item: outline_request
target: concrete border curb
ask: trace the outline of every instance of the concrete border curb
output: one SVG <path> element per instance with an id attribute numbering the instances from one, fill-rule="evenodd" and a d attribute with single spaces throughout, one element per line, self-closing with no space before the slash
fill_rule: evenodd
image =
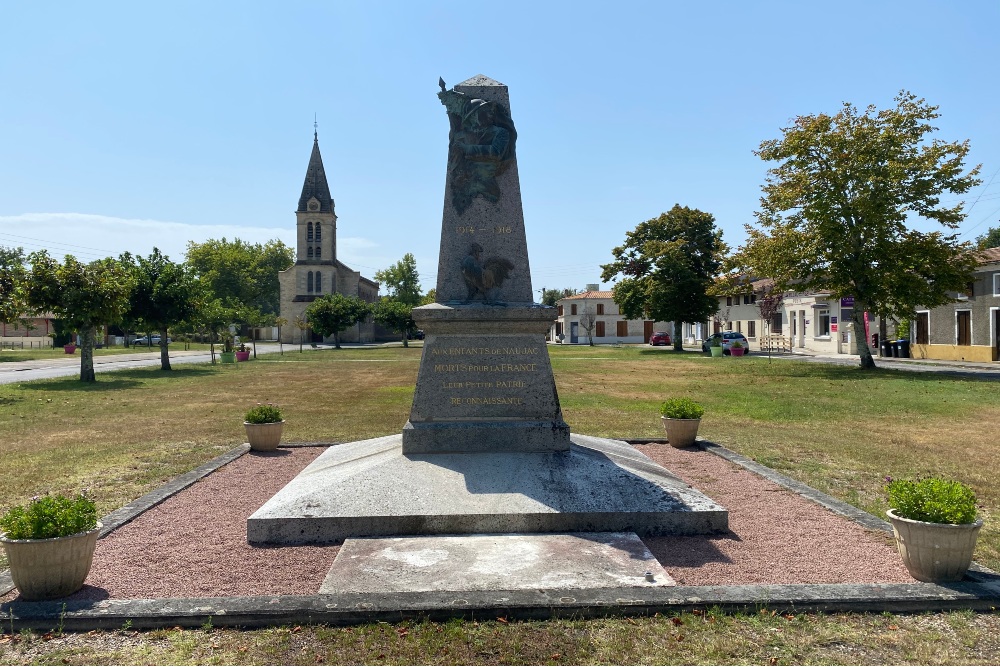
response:
<path id="1" fill-rule="evenodd" d="M 13 629 L 30 628 L 38 630 L 60 627 L 71 632 L 119 628 L 148 629 L 168 627 L 198 627 L 206 625 L 246 628 L 308 623 L 347 625 L 382 621 L 397 622 L 409 619 L 444 620 L 457 617 L 491 619 L 590 618 L 617 615 L 675 614 L 683 610 L 716 608 L 726 611 L 744 611 L 764 608 L 782 612 L 905 612 L 958 610 L 995 611 L 1000 607 L 1000 575 L 975 564 L 967 581 L 951 584 L 838 584 L 687 586 L 641 589 L 631 588 L 563 591 L 555 590 L 314 595 L 49 602 L 11 602 L 0 605 L 0 618 Z M 705 451 L 720 456 L 872 530 L 891 530 L 886 522 L 712 442 L 700 439 L 695 444 Z M 102 536 L 247 452 L 245 444 L 210 461 L 102 519 L 106 526 Z M 329 446 L 337 443 L 283 443 L 283 447 Z M 661 438 L 625 439 L 631 444 L 667 442 Z M 9 570 L 0 574 L 0 591 L 4 591 L 4 576 L 9 582 Z"/>

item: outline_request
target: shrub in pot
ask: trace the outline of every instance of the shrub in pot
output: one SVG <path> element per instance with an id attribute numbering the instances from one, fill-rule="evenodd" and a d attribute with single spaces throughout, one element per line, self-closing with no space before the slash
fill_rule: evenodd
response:
<path id="1" fill-rule="evenodd" d="M 271 404 L 262 404 L 250 409 L 246 414 L 244 424 L 251 450 L 262 451 L 272 451 L 278 447 L 285 421 L 279 407 Z"/>
<path id="2" fill-rule="evenodd" d="M 682 397 L 666 400 L 660 407 L 661 420 L 664 426 L 669 444 L 678 448 L 690 446 L 694 444 L 704 409 L 701 405 L 688 398 Z"/>
<path id="3" fill-rule="evenodd" d="M 732 356 L 743 356 L 745 352 L 745 347 L 738 339 L 731 344 L 730 348 L 730 352 Z"/>
<path id="4" fill-rule="evenodd" d="M 96 544 L 102 525 L 97 519 L 96 504 L 81 494 L 74 498 L 60 495 L 37 497 L 25 506 L 13 507 L 0 517 L 0 540 L 7 554 L 13 581 L 24 600 L 50 600 L 68 596 L 82 588 L 91 567 Z"/>
<path id="5" fill-rule="evenodd" d="M 970 566 L 982 520 L 977 518 L 976 497 L 970 488 L 958 482 L 933 477 L 915 480 L 890 480 L 886 487 L 890 508 L 887 512 L 896 539 L 897 547 L 905 565 L 915 579 L 926 582 L 945 582 L 960 581 Z"/>
<path id="6" fill-rule="evenodd" d="M 723 356 L 724 352 L 723 345 L 721 339 L 715 339 L 710 342 L 709 347 L 710 353 L 712 357 L 719 357 Z"/>

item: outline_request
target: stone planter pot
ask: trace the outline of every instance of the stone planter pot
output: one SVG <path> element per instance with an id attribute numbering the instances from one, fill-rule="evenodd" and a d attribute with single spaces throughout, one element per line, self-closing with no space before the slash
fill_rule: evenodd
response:
<path id="1" fill-rule="evenodd" d="M 226 364 L 236 363 L 235 352 L 220 352 L 220 359 L 221 363 Z"/>
<path id="2" fill-rule="evenodd" d="M 746 351 L 746 348 L 739 348 L 732 347 L 730 350 L 731 355 L 735 357 L 740 357 L 744 355 Z"/>
<path id="3" fill-rule="evenodd" d="M 700 423 L 700 419 L 681 419 L 661 417 L 669 444 L 673 447 L 679 448 L 688 447 L 694 444 Z"/>
<path id="4" fill-rule="evenodd" d="M 99 521 L 95 530 L 64 537 L 34 540 L 11 540 L 0 534 L 0 540 L 7 554 L 12 579 L 22 599 L 29 601 L 51 600 L 66 597 L 82 588 L 91 567 L 98 536 L 103 526 Z"/>
<path id="5" fill-rule="evenodd" d="M 284 420 L 280 422 L 257 424 L 253 424 L 248 422 L 244 422 L 246 433 L 251 450 L 258 451 L 272 451 L 278 448 L 283 428 Z"/>
<path id="6" fill-rule="evenodd" d="M 710 353 L 712 357 L 723 357 L 724 348 L 720 346 L 712 346 L 714 347 L 709 347 Z"/>
<path id="7" fill-rule="evenodd" d="M 233 354 L 235 354 L 235 358 L 237 362 L 243 362 L 248 361 L 251 353 L 250 351 L 237 351 Z"/>
<path id="8" fill-rule="evenodd" d="M 981 519 L 973 523 L 960 525 L 923 522 L 899 517 L 890 509 L 886 513 L 891 523 L 900 555 L 911 576 L 922 582 L 952 582 L 962 580 L 971 563 L 979 531 L 983 523 Z"/>
<path id="9" fill-rule="evenodd" d="M 75 344 L 68 344 L 64 346 L 64 352 L 67 354 L 75 354 L 75 351 L 77 347 Z"/>

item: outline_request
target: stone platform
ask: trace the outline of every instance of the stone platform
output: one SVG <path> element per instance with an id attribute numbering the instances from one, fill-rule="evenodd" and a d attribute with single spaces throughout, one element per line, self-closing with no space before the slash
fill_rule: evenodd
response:
<path id="1" fill-rule="evenodd" d="M 598 589 L 638 589 L 677 585 L 635 533 L 578 533 L 574 534 L 509 534 L 348 539 L 340 549 L 334 563 L 319 590 L 320 594 L 362 593 L 375 594 L 418 592 L 449 592 L 555 589 L 568 592 Z"/>
<path id="2" fill-rule="evenodd" d="M 247 541 L 256 544 L 330 543 L 353 537 L 504 533 L 634 532 L 641 536 L 726 532 L 729 512 L 624 442 L 573 434 L 568 452 L 527 452 L 403 454 L 401 434 L 332 446 L 247 519 Z"/>

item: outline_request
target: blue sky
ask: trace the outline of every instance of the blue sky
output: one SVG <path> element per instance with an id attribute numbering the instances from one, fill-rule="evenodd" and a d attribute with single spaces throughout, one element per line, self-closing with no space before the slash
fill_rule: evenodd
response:
<path id="1" fill-rule="evenodd" d="M 635 225 L 680 203 L 712 213 L 731 247 L 744 242 L 743 224 L 752 221 L 767 167 L 752 151 L 797 115 L 837 111 L 842 102 L 886 107 L 905 88 L 940 107 L 939 138 L 971 140 L 970 166 L 982 162 L 984 182 L 1000 170 L 999 2 L 504 2 L 163 2 L 10 2 L 0 4 L 0 243 L 93 259 L 128 251 L 145 255 L 155 246 L 180 261 L 188 241 L 237 236 L 249 241 L 294 240 L 294 213 L 311 147 L 314 113 L 318 119 L 320 144 L 338 215 L 338 259 L 368 276 L 413 252 L 425 289 L 435 286 L 449 124 L 436 95 L 439 75 L 451 86 L 480 72 L 509 86 L 534 290 L 599 282 L 600 267 Z M 1000 177 L 964 197 L 971 209 L 961 232 L 969 241 L 1000 219 Z"/>

